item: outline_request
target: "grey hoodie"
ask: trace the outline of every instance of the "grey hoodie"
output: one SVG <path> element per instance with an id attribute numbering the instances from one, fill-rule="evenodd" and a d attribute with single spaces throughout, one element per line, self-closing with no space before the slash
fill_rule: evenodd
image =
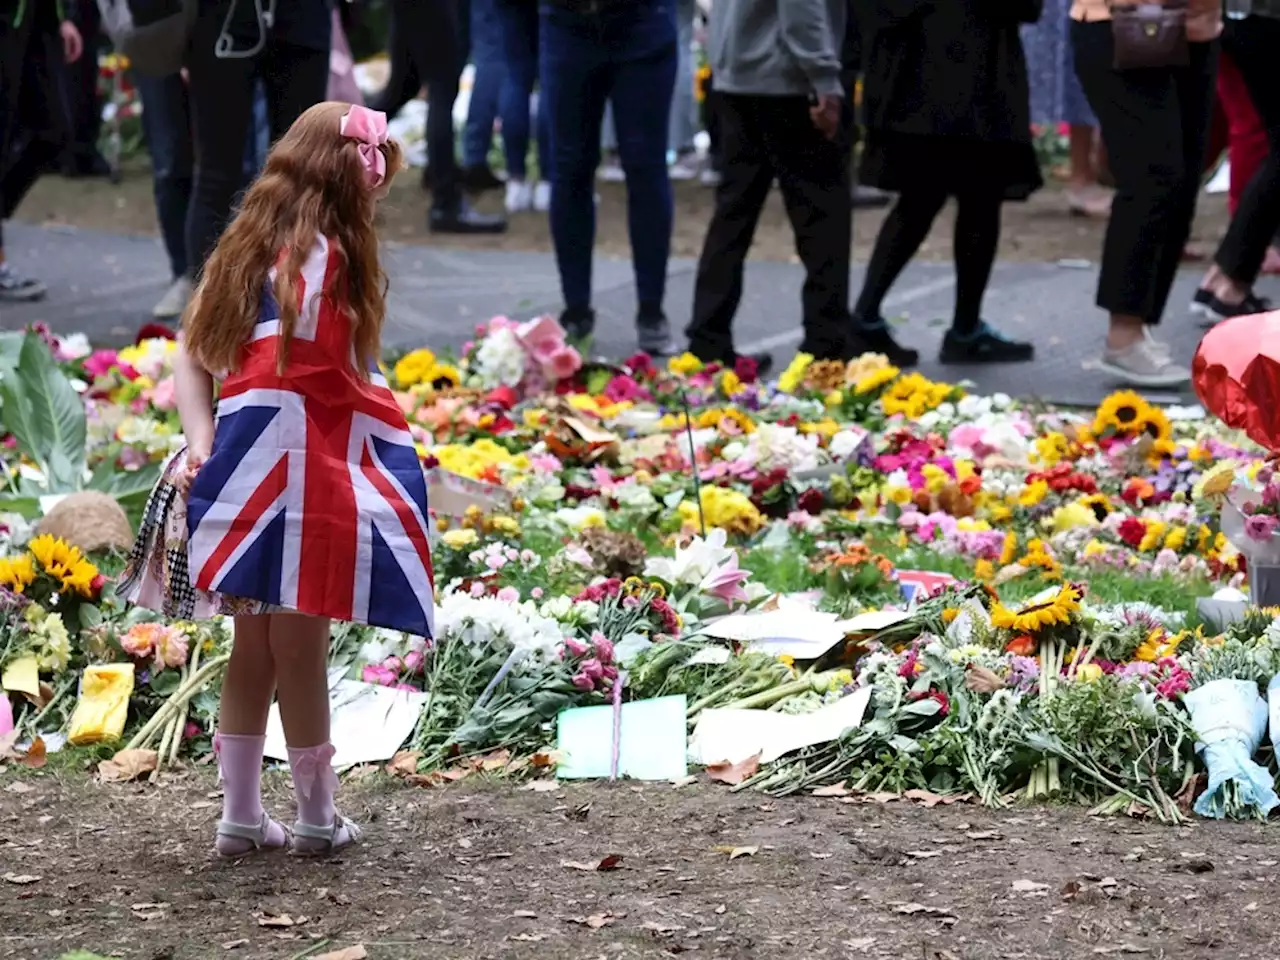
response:
<path id="1" fill-rule="evenodd" d="M 847 0 L 716 0 L 710 19 L 709 57 L 715 90 L 733 94 L 775 95 L 842 94 L 840 50 L 845 35 L 848 6 Z"/>

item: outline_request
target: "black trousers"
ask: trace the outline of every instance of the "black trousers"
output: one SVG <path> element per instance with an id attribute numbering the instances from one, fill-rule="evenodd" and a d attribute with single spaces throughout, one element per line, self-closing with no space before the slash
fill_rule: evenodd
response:
<path id="1" fill-rule="evenodd" d="M 1217 54 L 1217 43 L 1192 43 L 1191 65 L 1184 68 L 1118 71 L 1112 68 L 1114 47 L 1110 22 L 1071 22 L 1071 34 L 1077 75 L 1098 121 L 1117 186 L 1104 244 L 1096 305 L 1111 313 L 1140 317 L 1150 325 L 1160 322 L 1189 235 L 1200 185 L 1213 99 Z"/>
<path id="2" fill-rule="evenodd" d="M 715 209 L 698 266 L 692 320 L 686 331 L 692 352 L 707 360 L 729 357 L 733 351 L 732 322 L 742 295 L 744 265 L 763 206 L 776 179 L 795 234 L 797 252 L 807 272 L 802 293 L 804 339 L 800 349 L 817 357 L 836 357 L 844 354 L 849 334 L 849 299 L 852 222 L 849 153 L 852 124 L 846 122 L 844 134 L 833 141 L 823 138 L 810 120 L 807 97 L 777 97 L 719 94 L 716 99 L 722 162 Z"/>
<path id="3" fill-rule="evenodd" d="M 1280 227 L 1280 85 L 1277 81 L 1276 58 L 1280 51 L 1280 20 L 1259 16 L 1251 16 L 1242 20 L 1225 19 L 1221 41 L 1223 51 L 1230 56 L 1240 72 L 1267 134 L 1269 153 L 1242 194 L 1238 208 L 1219 247 L 1215 260 L 1224 273 L 1233 280 L 1247 286 L 1257 279 L 1269 245 L 1273 242 Z"/>
<path id="4" fill-rule="evenodd" d="M 0 21 L 0 223 L 11 217 L 32 186 L 56 160 L 66 140 L 65 114 L 57 97 L 55 55 L 56 35 L 51 35 L 29 14 L 17 28 Z M 5 245 L 0 232 L 0 250 Z"/>
<path id="5" fill-rule="evenodd" d="M 255 84 L 261 79 L 266 94 L 271 141 L 276 141 L 304 111 L 325 99 L 329 73 L 329 52 L 268 40 L 264 49 L 254 57 L 221 59 L 213 51 L 226 12 L 215 9 L 201 13 L 194 30 L 188 59 L 189 93 L 196 161 L 192 194 L 186 222 L 186 247 L 191 275 L 197 277 L 231 217 L 235 196 L 245 187 L 244 158 L 251 125 Z"/>
<path id="6" fill-rule="evenodd" d="M 81 3 L 77 9 L 75 21 L 84 42 L 84 53 L 75 63 L 62 65 L 60 72 L 68 119 L 69 139 L 62 161 L 63 169 L 71 173 L 86 169 L 99 155 L 98 144 L 102 123 L 102 101 L 98 90 L 99 68 L 97 55 L 104 38 L 101 29 L 100 14 L 96 3 Z"/>

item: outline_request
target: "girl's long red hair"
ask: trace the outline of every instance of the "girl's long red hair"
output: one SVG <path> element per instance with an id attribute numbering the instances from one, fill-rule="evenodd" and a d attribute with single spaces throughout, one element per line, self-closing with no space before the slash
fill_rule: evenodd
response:
<path id="1" fill-rule="evenodd" d="M 334 299 L 349 317 L 357 374 L 366 377 L 377 361 L 388 279 L 380 266 L 374 220 L 376 196 L 366 183 L 356 143 L 338 132 L 348 104 L 327 101 L 308 109 L 270 150 L 262 173 L 247 192 L 239 210 L 210 256 L 183 320 L 184 344 L 190 355 L 208 371 L 234 372 L 260 314 L 262 292 L 271 268 L 279 265 L 274 291 L 280 310 L 280 368 L 284 363 L 301 306 L 296 282 L 319 234 L 327 237 L 339 253 L 340 265 L 322 296 Z M 382 146 L 390 179 L 403 163 L 400 147 L 393 140 Z"/>

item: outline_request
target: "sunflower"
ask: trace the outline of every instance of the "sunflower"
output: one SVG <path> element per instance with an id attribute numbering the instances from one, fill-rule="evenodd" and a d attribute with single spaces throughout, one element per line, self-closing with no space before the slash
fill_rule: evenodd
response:
<path id="1" fill-rule="evenodd" d="M 1094 434 L 1103 434 L 1109 429 L 1117 433 L 1133 434 L 1139 432 L 1142 423 L 1151 409 L 1149 405 L 1140 395 L 1133 391 L 1120 391 L 1111 394 L 1102 401 L 1097 410 L 1092 428 Z"/>
<path id="2" fill-rule="evenodd" d="M 1139 645 L 1134 654 L 1135 659 L 1144 662 L 1154 662 L 1167 656 L 1173 656 L 1184 639 L 1190 635 L 1189 631 L 1184 631 L 1171 637 L 1163 628 L 1158 627 L 1151 630 L 1144 641 Z"/>
<path id="3" fill-rule="evenodd" d="M 1033 634 L 1056 625 L 1065 625 L 1071 622 L 1072 615 L 1079 611 L 1079 604 L 1082 594 L 1082 589 L 1073 584 L 1064 584 L 1051 599 L 1021 607 L 1014 612 L 996 600 L 991 610 L 991 622 L 995 627 L 1019 633 Z"/>
<path id="4" fill-rule="evenodd" d="M 1168 444 L 1172 436 L 1172 425 L 1168 417 L 1161 408 L 1147 404 L 1144 414 L 1139 418 L 1136 431 L 1140 434 L 1148 437 L 1160 444 Z"/>
<path id="5" fill-rule="evenodd" d="M 1078 503 L 1090 509 L 1099 523 L 1103 522 L 1112 511 L 1110 500 L 1105 494 L 1098 493 L 1083 497 Z"/>
<path id="6" fill-rule="evenodd" d="M 899 368 L 894 366 L 884 366 L 869 372 L 854 381 L 854 392 L 858 395 L 864 395 L 870 393 L 891 382 L 897 378 L 900 372 Z"/>
<path id="7" fill-rule="evenodd" d="M 435 363 L 426 371 L 423 379 L 436 390 L 455 389 L 461 384 L 461 377 L 457 368 L 451 364 Z"/>
<path id="8" fill-rule="evenodd" d="M 36 577 L 36 571 L 33 559 L 30 553 L 25 553 L 9 558 L 0 558 L 0 585 L 16 593 L 23 593 L 34 581 Z"/>

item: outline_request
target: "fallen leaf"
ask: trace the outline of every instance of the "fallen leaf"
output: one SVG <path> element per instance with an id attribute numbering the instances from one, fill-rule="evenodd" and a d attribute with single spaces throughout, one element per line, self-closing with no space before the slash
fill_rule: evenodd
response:
<path id="1" fill-rule="evenodd" d="M 934 960 L 959 960 L 959 957 L 954 953 L 947 950 L 937 950 L 933 953 Z"/>
<path id="2" fill-rule="evenodd" d="M 848 788 L 841 784 L 836 784 L 815 789 L 811 795 L 815 797 L 844 797 L 848 796 L 852 793 Z"/>
<path id="3" fill-rule="evenodd" d="M 512 916 L 515 918 L 526 919 L 536 919 L 538 915 L 536 912 L 525 910 L 518 910 L 513 912 Z"/>
<path id="4" fill-rule="evenodd" d="M 613 923 L 615 918 L 612 914 L 606 913 L 599 913 L 584 917 L 578 917 L 564 918 L 569 922 L 588 927 L 591 929 L 600 929 Z"/>
<path id="5" fill-rule="evenodd" d="M 738 785 L 758 772 L 761 754 L 758 753 L 737 763 L 724 762 L 711 764 L 706 767 L 706 772 L 711 780 L 731 785 Z"/>
<path id="6" fill-rule="evenodd" d="M 865 937 L 843 942 L 843 946 L 851 950 L 866 953 L 876 942 L 876 937 Z"/>
<path id="7" fill-rule="evenodd" d="M 508 937 L 509 940 L 523 942 L 541 942 L 546 938 L 542 935 L 534 933 L 520 933 Z"/>
<path id="8" fill-rule="evenodd" d="M 313 960 L 365 960 L 368 956 L 366 949 L 363 945 L 357 945 L 334 951 L 327 952 L 316 956 Z"/>
<path id="9" fill-rule="evenodd" d="M 942 856 L 943 851 L 939 850 L 926 851 L 921 850 L 919 851 L 907 851 L 906 855 L 916 859 L 928 859 Z"/>
<path id="10" fill-rule="evenodd" d="M 504 749 L 500 749 L 489 754 L 481 759 L 480 764 L 481 769 L 485 772 L 496 772 L 504 769 L 509 765 L 511 758 L 509 750 Z"/>
<path id="11" fill-rule="evenodd" d="M 622 855 L 611 854 L 596 863 L 573 861 L 562 861 L 561 867 L 586 872 L 602 872 L 617 869 L 623 859 Z"/>
<path id="12" fill-rule="evenodd" d="M 21 781 L 16 781 L 5 788 L 6 792 L 17 794 L 22 794 L 31 792 L 35 789 L 31 785 Z"/>
<path id="13" fill-rule="evenodd" d="M 47 761 L 47 749 L 42 737 L 36 736 L 31 745 L 19 761 L 22 766 L 33 769 L 38 769 L 44 767 Z"/>
<path id="14" fill-rule="evenodd" d="M 270 914 L 259 914 L 257 920 L 258 926 L 268 928 L 289 928 L 303 924 L 307 921 L 307 917 L 300 917 L 296 919 L 287 914 L 274 915 Z"/>
<path id="15" fill-rule="evenodd" d="M 555 780 L 534 780 L 521 789 L 532 792 L 553 792 L 560 789 L 560 784 Z"/>
<path id="16" fill-rule="evenodd" d="M 221 946 L 226 950 L 234 950 L 249 944 L 251 940 L 245 938 L 235 940 L 222 943 Z"/>
<path id="17" fill-rule="evenodd" d="M 1099 882 L 1099 886 L 1104 889 L 1113 888 L 1118 886 L 1118 881 L 1113 877 L 1105 877 Z"/>
<path id="18" fill-rule="evenodd" d="M 965 834 L 968 839 L 977 841 L 984 840 L 996 840 L 1002 837 L 997 831 L 974 831 Z"/>
<path id="19" fill-rule="evenodd" d="M 4 873 L 3 878 L 6 882 L 17 885 L 27 885 L 35 883 L 41 880 L 42 876 L 22 874 L 9 873 Z"/>
<path id="20" fill-rule="evenodd" d="M 1213 872 L 1215 868 L 1213 862 L 1206 859 L 1193 859 L 1184 863 L 1176 864 L 1169 869 L 1175 871 L 1181 871 L 1194 874 L 1201 874 Z M 1268 864 L 1260 862 L 1260 866 L 1274 865 L 1274 863 Z"/>
<path id="21" fill-rule="evenodd" d="M 1093 951 L 1094 954 L 1137 954 L 1150 952 L 1148 948 L 1138 946 L 1131 944 L 1118 944 L 1095 947 Z"/>
<path id="22" fill-rule="evenodd" d="M 820 860 L 830 859 L 834 854 L 829 853 L 822 853 L 810 852 L 811 859 Z"/>
<path id="23" fill-rule="evenodd" d="M 1062 887 L 1061 895 L 1064 901 L 1069 901 L 1073 900 L 1078 896 L 1082 889 L 1082 885 L 1077 881 L 1070 881 Z"/>
<path id="24" fill-rule="evenodd" d="M 642 924 L 643 929 L 649 930 L 662 936 L 668 936 L 672 934 L 686 929 L 684 926 L 676 924 L 665 924 L 652 921 L 649 921 Z"/>
<path id="25" fill-rule="evenodd" d="M 927 808 L 932 808 L 945 801 L 945 797 L 927 790 L 913 789 L 903 793 L 904 799 L 913 800 L 919 802 Z"/>
<path id="26" fill-rule="evenodd" d="M 675 788 L 680 788 L 692 785 L 697 782 L 698 778 L 692 774 L 687 776 L 671 781 L 671 785 Z"/>
<path id="27" fill-rule="evenodd" d="M 730 861 L 743 857 L 753 856 L 759 852 L 759 846 L 742 846 L 731 849 L 728 857 Z"/>
<path id="28" fill-rule="evenodd" d="M 617 869 L 623 859 L 622 855 L 610 854 L 603 858 L 598 865 L 596 869 L 599 871 L 608 871 Z"/>
<path id="29" fill-rule="evenodd" d="M 910 902 L 893 904 L 893 913 L 911 916 L 920 915 L 936 917 L 942 920 L 955 922 L 958 918 L 948 909 L 927 906 L 919 903 Z"/>
<path id="30" fill-rule="evenodd" d="M 544 768 L 557 766 L 561 762 L 562 756 L 561 752 L 557 751 L 542 751 L 532 755 L 529 759 L 530 764 L 536 768 Z"/>
<path id="31" fill-rule="evenodd" d="M 158 756 L 156 750 L 144 749 L 126 749 L 118 752 L 111 758 L 100 763 L 98 769 L 98 775 L 105 782 L 126 782 L 151 772 L 157 768 Z"/>
<path id="32" fill-rule="evenodd" d="M 421 753 L 417 751 L 406 751 L 398 751 L 387 765 L 386 769 L 389 774 L 396 776 L 405 776 L 416 775 L 418 771 L 418 764 L 421 758 Z"/>
<path id="33" fill-rule="evenodd" d="M 589 802 L 579 806 L 566 814 L 566 818 L 577 821 L 584 821 L 588 818 L 593 804 Z"/>
<path id="34" fill-rule="evenodd" d="M 1042 894 L 1049 889 L 1049 885 L 1032 881 L 1028 879 L 1020 879 L 1013 882 L 1011 886 L 1012 891 L 1016 893 L 1027 894 Z"/>

